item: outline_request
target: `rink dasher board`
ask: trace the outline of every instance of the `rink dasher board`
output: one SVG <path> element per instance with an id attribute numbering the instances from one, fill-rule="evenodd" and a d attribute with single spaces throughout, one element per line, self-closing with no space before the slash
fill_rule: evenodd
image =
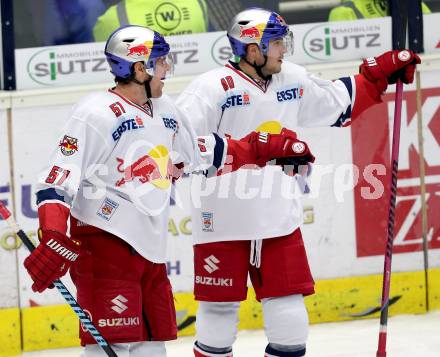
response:
<path id="1" fill-rule="evenodd" d="M 17 252 L 13 249 L 0 249 L 0 329 L 2 332 L 0 335 L 0 356 L 2 350 L 6 351 L 12 354 L 19 354 L 21 349 L 20 336 L 20 317 L 18 289 L 17 262 Z M 10 179 L 9 151 L 8 132 L 8 108 L 10 108 L 10 96 L 0 92 L 0 192 L 0 200 L 9 204 L 12 202 L 12 198 L 9 185 Z M 0 219 L 0 236 L 8 235 L 9 229 L 4 221 Z M 16 237 L 11 237 L 8 239 L 10 244 L 14 244 Z"/>
<path id="2" fill-rule="evenodd" d="M 316 294 L 305 298 L 311 324 L 317 323 L 350 320 L 379 317 L 380 297 L 382 275 L 375 275 L 323 280 L 318 280 L 316 286 Z M 79 346 L 78 332 L 79 324 L 77 318 L 68 305 L 52 305 L 22 309 L 23 351 L 30 351 Z M 424 272 L 415 272 L 393 273 L 390 296 L 391 303 L 389 312 L 391 316 L 402 314 L 421 314 L 426 312 L 425 303 L 425 287 L 419 283 L 423 278 Z M 174 293 L 178 326 L 180 326 L 178 336 L 195 335 L 195 315 L 197 306 L 192 293 Z M 261 304 L 257 302 L 252 288 L 248 292 L 248 299 L 242 303 L 239 312 L 240 321 L 239 330 L 263 329 L 263 322 Z M 11 334 L 3 318 L 18 311 L 6 310 L 0 310 L 1 324 L 2 331 L 9 333 L 4 339 L 8 344 L 2 345 L 1 356 L 14 356 L 14 350 L 8 348 L 12 342 L 19 342 L 20 334 Z M 440 269 L 436 268 L 429 271 L 431 291 L 430 298 L 431 310 L 440 309 L 440 287 L 438 283 L 440 279 Z"/>
<path id="3" fill-rule="evenodd" d="M 382 255 L 359 254 L 357 250 L 354 195 L 348 191 L 343 193 L 344 200 L 341 204 L 335 199 L 331 181 L 324 184 L 318 200 L 305 199 L 306 223 L 303 230 L 312 270 L 317 280 L 317 294 L 307 299 L 312 322 L 333 321 L 340 319 L 351 318 L 349 314 L 359 314 L 373 308 L 379 298 L 380 288 L 376 283 L 380 278 L 383 261 Z M 102 85 L 90 87 L 62 88 L 16 92 L 10 95 L 1 94 L 0 103 L 4 104 L 0 112 L 0 143 L 2 148 L 7 144 L 7 114 L 9 110 L 12 125 L 13 161 L 16 212 L 18 220 L 24 230 L 34 237 L 37 224 L 34 196 L 34 180 L 50 150 L 49 143 L 55 141 L 61 132 L 67 113 L 74 101 L 91 90 L 104 89 Z M 21 264 L 27 253 L 0 222 L 0 262 L 8 258 L 8 280 L 0 280 L 0 286 L 7 286 L 12 293 L 2 298 L 1 324 L 9 334 L 2 336 L 19 336 L 19 314 L 17 296 L 19 291 L 22 305 L 24 347 L 29 350 L 76 345 L 77 321 L 56 293 L 31 294 L 30 281 Z M 188 324 L 194 315 L 196 306 L 192 299 L 192 262 L 189 211 L 173 209 L 170 230 L 170 277 L 176 292 L 179 324 Z M 394 256 L 393 271 L 401 273 L 393 275 L 392 297 L 402 295 L 391 310 L 395 313 L 423 312 L 424 283 L 421 273 L 422 263 L 421 245 L 417 243 L 413 251 L 401 252 Z M 325 129 L 301 131 L 313 149 L 321 165 L 350 164 L 353 155 L 352 144 L 354 129 Z M 426 56 L 422 70 L 422 81 L 424 97 L 424 116 L 429 121 L 423 124 L 428 143 L 438 134 L 431 129 L 438 120 L 438 106 L 440 82 L 440 72 L 436 68 L 439 62 L 437 56 Z M 261 324 L 258 304 L 251 298 L 242 308 L 242 328 L 260 328 Z M 430 291 L 431 306 L 436 309 L 439 299 L 438 275 L 439 259 L 438 249 L 430 249 L 430 260 L 432 268 Z M 325 67 L 309 66 L 314 71 L 326 78 L 334 78 L 345 73 L 355 73 L 357 63 L 349 63 Z M 0 154 L 0 185 L 7 186 L 9 179 L 8 152 L 4 149 Z M 413 85 L 405 89 L 407 94 L 403 122 L 414 119 L 412 100 L 416 92 Z M 176 95 L 191 78 L 177 78 L 170 83 L 168 93 Z M 408 142 L 414 142 L 414 131 L 411 125 L 403 130 L 402 151 L 409 150 Z M 385 103 L 378 112 L 391 117 L 392 87 Z M 438 162 L 427 162 L 434 171 L 427 171 L 432 184 L 436 185 Z M 0 346 L 11 351 L 17 348 L 17 338 L 9 338 Z M 15 254 L 19 255 L 19 288 L 10 283 L 16 275 Z M 430 157 L 435 157 L 439 147 L 428 146 L 425 150 Z M 193 324 L 189 324 L 179 334 L 192 334 Z M 50 327 L 54 323 L 62 332 L 55 337 Z M 11 200 L 10 192 L 0 192 L 0 199 Z M 349 299 L 356 307 L 348 310 L 344 306 Z M 188 189 L 184 187 L 188 180 L 182 180 L 182 196 Z M 67 285 L 74 290 L 70 280 L 65 278 Z M 36 330 L 41 338 L 34 340 Z M 30 308 L 31 303 L 42 307 Z M 376 249 L 380 249 L 380 242 L 376 243 Z M 402 277 L 396 282 L 393 277 Z M 415 178 L 404 178 L 409 182 Z M 407 249 L 404 244 L 399 249 Z M 251 318 L 254 311 L 257 317 Z"/>

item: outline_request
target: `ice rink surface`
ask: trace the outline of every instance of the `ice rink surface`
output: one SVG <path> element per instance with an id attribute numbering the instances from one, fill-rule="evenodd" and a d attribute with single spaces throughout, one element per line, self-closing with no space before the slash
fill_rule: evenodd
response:
<path id="1" fill-rule="evenodd" d="M 377 319 L 311 325 L 307 348 L 307 356 L 314 357 L 372 357 L 376 355 L 379 324 Z M 440 311 L 422 315 L 402 315 L 390 318 L 388 322 L 387 357 L 440 357 Z M 266 344 L 266 339 L 262 330 L 240 332 L 234 348 L 234 357 L 263 357 Z M 194 337 L 185 337 L 167 344 L 168 357 L 191 357 Z M 25 353 L 21 356 L 30 357 L 77 357 L 80 353 L 80 347 L 60 350 L 51 350 Z"/>

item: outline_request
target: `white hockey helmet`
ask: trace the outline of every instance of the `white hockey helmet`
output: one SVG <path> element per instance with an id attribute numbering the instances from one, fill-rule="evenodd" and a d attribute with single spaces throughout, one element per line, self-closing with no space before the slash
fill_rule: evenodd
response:
<path id="1" fill-rule="evenodd" d="M 173 63 L 172 58 L 169 53 L 170 49 L 169 45 L 161 34 L 146 27 L 131 25 L 118 28 L 110 35 L 105 46 L 105 55 L 109 64 L 111 69 L 111 73 L 116 76 L 122 78 L 127 78 L 131 75 L 133 63 L 143 61 L 149 73 L 153 75 L 157 60 L 163 57 L 170 66 L 170 70 L 167 72 L 168 76 L 173 73 Z"/>
<path id="2" fill-rule="evenodd" d="M 293 35 L 282 16 L 274 12 L 259 8 L 249 8 L 237 14 L 230 23 L 227 33 L 234 55 L 245 58 L 247 45 L 252 44 L 257 44 L 264 55 L 268 56 L 269 46 L 269 41 L 277 39 L 283 39 L 284 46 L 286 50 L 287 55 L 293 55 Z"/>

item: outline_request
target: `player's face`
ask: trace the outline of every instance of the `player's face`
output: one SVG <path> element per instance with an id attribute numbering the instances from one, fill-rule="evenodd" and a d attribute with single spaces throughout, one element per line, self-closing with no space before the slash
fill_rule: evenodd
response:
<path id="1" fill-rule="evenodd" d="M 152 98 L 158 98 L 162 96 L 162 92 L 163 90 L 164 84 L 160 79 L 159 77 L 153 76 L 150 82 L 150 84 L 151 94 Z"/>
<path id="2" fill-rule="evenodd" d="M 156 76 L 163 80 L 163 79 L 167 79 L 172 77 L 174 73 L 174 60 L 172 54 L 168 53 L 167 55 L 160 57 L 150 61 L 149 66 L 147 69 L 148 74 L 152 76 Z"/>
<path id="3" fill-rule="evenodd" d="M 269 47 L 267 53 L 267 65 L 263 68 L 263 72 L 265 71 L 267 75 L 278 73 L 281 71 L 281 65 L 283 60 L 285 56 L 292 56 L 293 54 L 294 46 L 293 35 L 291 31 L 287 31 L 287 32 L 283 37 L 276 39 L 271 40 L 269 43 Z"/>
<path id="4" fill-rule="evenodd" d="M 154 73 L 154 74 L 150 83 L 151 93 L 153 98 L 158 98 L 162 96 L 162 92 L 164 84 L 162 80 L 166 77 L 167 72 L 169 72 L 171 68 L 171 64 L 166 61 L 168 60 L 164 57 L 160 58 L 158 58 L 155 64 Z"/>
<path id="5" fill-rule="evenodd" d="M 281 71 L 281 66 L 284 56 L 287 51 L 285 44 L 282 38 L 276 39 L 270 41 L 268 50 L 267 55 L 267 62 L 263 69 L 263 74 L 270 75 L 278 73 Z"/>

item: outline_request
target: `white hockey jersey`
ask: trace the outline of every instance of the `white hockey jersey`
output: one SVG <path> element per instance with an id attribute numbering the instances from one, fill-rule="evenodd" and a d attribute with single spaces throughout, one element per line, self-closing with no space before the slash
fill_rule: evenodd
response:
<path id="1" fill-rule="evenodd" d="M 88 95 L 75 106 L 47 168 L 42 172 L 37 189 L 37 200 L 39 205 L 50 203 L 59 203 L 71 208 L 71 215 L 82 223 L 100 228 L 121 238 L 147 259 L 153 262 L 160 263 L 165 261 L 167 228 L 172 176 L 173 163 L 183 162 L 191 169 L 206 169 L 212 166 L 214 161 L 225 160 L 218 147 L 214 150 L 216 140 L 213 135 L 198 139 L 194 132 L 167 96 L 151 100 L 150 104 L 142 107 L 133 103 L 112 90 Z M 203 140 L 203 150 L 201 150 L 198 140 Z M 225 139 L 222 146 L 227 151 Z"/>
<path id="2" fill-rule="evenodd" d="M 263 89 L 248 76 L 231 63 L 197 77 L 178 97 L 177 106 L 186 113 L 198 135 L 205 135 L 212 132 L 238 139 L 253 131 L 277 133 L 284 127 L 295 131 L 299 127 L 332 126 L 343 126 L 349 124 L 352 106 L 355 101 L 356 82 L 354 77 L 348 77 L 333 81 L 324 80 L 308 74 L 304 68 L 289 62 L 283 62 L 281 72 L 272 76 L 267 88 Z M 286 235 L 295 230 L 303 221 L 301 204 L 298 198 L 293 198 L 287 191 L 292 191 L 295 185 L 295 178 L 285 175 L 279 166 L 267 166 L 262 170 L 239 170 L 228 175 L 206 178 L 196 199 L 191 200 L 202 204 L 198 207 L 193 204 L 192 210 L 194 243 L 235 240 L 251 240 L 275 237 Z"/>

